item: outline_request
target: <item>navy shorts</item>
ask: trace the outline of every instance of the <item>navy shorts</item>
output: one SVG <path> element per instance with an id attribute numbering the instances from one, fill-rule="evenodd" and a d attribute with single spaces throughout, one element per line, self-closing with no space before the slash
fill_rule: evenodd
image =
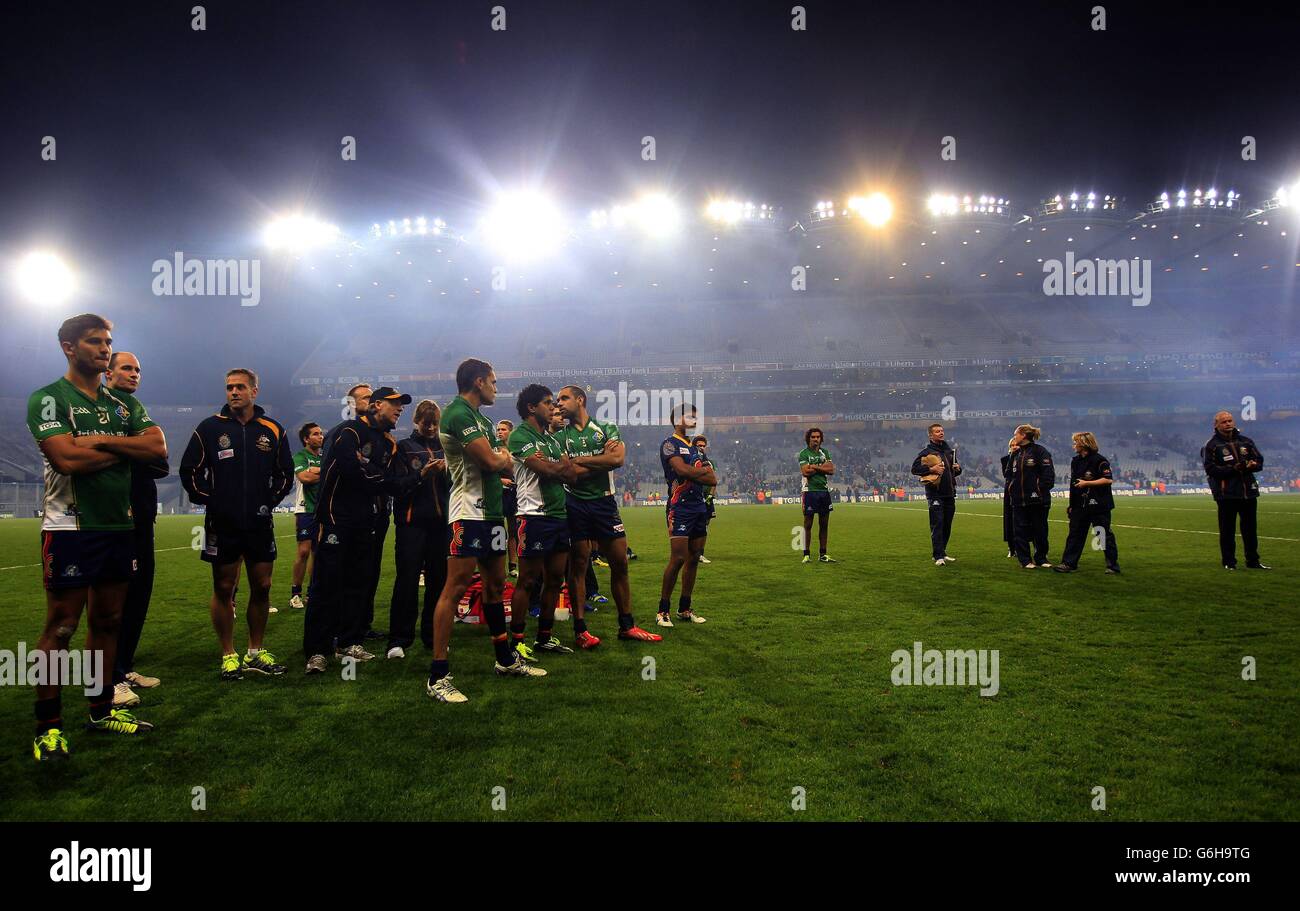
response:
<path id="1" fill-rule="evenodd" d="M 608 495 L 597 499 L 587 500 L 571 496 L 567 497 L 567 518 L 570 536 L 573 541 L 588 540 L 601 540 L 625 538 L 625 530 L 613 495 Z"/>
<path id="2" fill-rule="evenodd" d="M 296 538 L 297 541 L 314 541 L 317 531 L 318 524 L 314 513 L 309 512 L 295 514 Z"/>
<path id="3" fill-rule="evenodd" d="M 205 562 L 222 565 L 243 561 L 254 564 L 273 562 L 277 555 L 274 528 L 270 526 L 254 529 L 242 529 L 228 528 L 208 517 L 205 520 L 205 538 L 201 556 Z"/>
<path id="4" fill-rule="evenodd" d="M 503 515 L 508 519 L 512 519 L 516 517 L 517 513 L 517 490 L 512 486 L 508 487 L 503 487 L 502 494 Z"/>
<path id="5" fill-rule="evenodd" d="M 44 531 L 42 535 L 42 563 L 44 587 L 50 591 L 80 588 L 104 583 L 125 582 L 130 580 L 137 567 L 134 532 L 130 530 L 120 531 L 92 531 L 68 530 L 64 531 Z"/>
<path id="6" fill-rule="evenodd" d="M 830 491 L 807 491 L 802 494 L 803 512 L 805 516 L 814 515 L 828 515 L 833 509 Z"/>
<path id="7" fill-rule="evenodd" d="M 534 558 L 556 553 L 567 553 L 571 548 L 571 544 L 568 524 L 565 518 L 542 516 L 528 516 L 520 515 L 518 519 L 518 548 L 520 558 Z"/>
<path id="8" fill-rule="evenodd" d="M 507 552 L 508 534 L 503 520 L 480 520 L 465 519 L 453 521 L 449 527 L 450 540 L 448 554 L 453 557 L 472 557 L 482 559 L 504 556 Z"/>
<path id="9" fill-rule="evenodd" d="M 667 509 L 667 521 L 668 533 L 670 537 L 678 537 L 699 538 L 707 535 L 709 520 L 708 508 L 704 503 L 697 504 L 693 503 L 685 504 L 680 503 L 675 505 L 669 505 Z"/>

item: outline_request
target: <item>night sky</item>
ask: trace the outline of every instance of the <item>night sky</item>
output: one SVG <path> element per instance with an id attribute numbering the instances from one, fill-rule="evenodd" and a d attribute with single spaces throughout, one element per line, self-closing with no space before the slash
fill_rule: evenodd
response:
<path id="1" fill-rule="evenodd" d="M 395 213 L 468 214 L 497 187 L 535 178 L 578 213 L 654 183 L 694 198 L 725 190 L 783 205 L 790 216 L 870 180 L 920 195 L 937 185 L 1005 193 L 1022 206 L 1071 187 L 1124 194 L 1134 209 L 1163 189 L 1212 184 L 1258 199 L 1300 176 L 1300 83 L 1295 66 L 1297 19 L 1268 4 L 1107 2 L 1107 31 L 1090 29 L 1092 2 L 836 4 L 809 0 L 805 33 L 790 30 L 790 2 L 580 3 L 505 1 L 508 28 L 491 31 L 491 2 L 207 3 L 207 31 L 194 32 L 187 3 L 6 5 L 2 32 L 4 84 L 0 249 L 6 261 L 37 244 L 69 251 L 82 269 L 104 277 L 182 248 L 199 254 L 247 245 L 270 214 L 306 206 L 355 231 Z M 957 137 L 958 161 L 939 161 L 940 137 Z M 1259 161 L 1240 161 L 1243 135 L 1257 137 Z M 343 135 L 357 137 L 358 161 L 339 159 Z M 658 161 L 641 161 L 640 138 L 656 136 Z M 41 161 L 40 140 L 55 135 L 59 160 Z M 13 317 L 8 293 L 0 316 Z"/>

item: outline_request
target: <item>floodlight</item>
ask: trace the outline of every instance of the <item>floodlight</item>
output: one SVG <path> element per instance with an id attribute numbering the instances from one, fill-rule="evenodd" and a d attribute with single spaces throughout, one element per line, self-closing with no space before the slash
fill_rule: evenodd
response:
<path id="1" fill-rule="evenodd" d="M 25 255 L 17 264 L 15 270 L 15 280 L 19 294 L 30 303 L 41 305 L 58 305 L 64 303 L 74 292 L 76 284 L 73 272 L 58 254 L 47 251 L 34 251 Z"/>

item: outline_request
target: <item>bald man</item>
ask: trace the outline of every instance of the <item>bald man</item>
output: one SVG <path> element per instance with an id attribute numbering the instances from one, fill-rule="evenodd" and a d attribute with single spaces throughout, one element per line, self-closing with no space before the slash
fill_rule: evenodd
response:
<path id="1" fill-rule="evenodd" d="M 1230 412 L 1221 410 L 1214 416 L 1214 434 L 1202 449 L 1203 464 L 1218 511 L 1219 536 L 1223 568 L 1236 571 L 1237 566 L 1235 542 L 1237 521 L 1240 516 L 1240 528 L 1247 569 L 1266 570 L 1271 568 L 1261 562 L 1258 547 L 1256 516 L 1259 486 L 1254 474 L 1263 468 L 1264 458 L 1252 440 L 1240 433 Z"/>
<path id="2" fill-rule="evenodd" d="M 140 703 L 140 698 L 131 687 L 150 688 L 159 685 L 160 679 L 136 672 L 134 666 L 135 654 L 140 640 L 152 593 L 155 567 L 154 548 L 154 526 L 157 513 L 157 480 L 169 476 L 169 467 L 166 458 L 150 462 L 131 462 L 131 478 L 130 499 L 134 529 L 137 571 L 130 581 L 123 609 L 113 678 L 115 707 L 126 707 Z M 141 377 L 140 360 L 131 352 L 114 352 L 104 377 L 108 388 L 136 395 Z"/>

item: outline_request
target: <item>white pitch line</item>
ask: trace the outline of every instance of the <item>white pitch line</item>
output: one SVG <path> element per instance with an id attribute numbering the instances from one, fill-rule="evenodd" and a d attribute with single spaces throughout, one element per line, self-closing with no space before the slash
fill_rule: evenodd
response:
<path id="1" fill-rule="evenodd" d="M 0 567 L 0 571 L 23 569 L 38 568 L 43 564 L 37 563 L 35 564 L 28 564 Z M 155 554 L 172 551 L 183 550 L 194 550 L 191 545 L 182 546 L 167 548 L 155 549 Z M 296 533 L 287 535 L 277 535 L 276 539 L 296 537 Z"/>
<path id="2" fill-rule="evenodd" d="M 1111 522 L 1112 527 L 1137 530 L 1155 530 L 1178 533 L 1186 533 L 1218 536 L 1218 531 L 1191 530 L 1149 526 L 1128 525 Z M 881 504 L 870 504 L 880 508 L 892 508 L 920 512 L 928 512 L 928 508 L 924 509 L 918 506 L 912 506 Z M 995 515 L 988 513 L 959 511 L 956 515 L 967 515 L 990 518 L 1003 519 L 1000 514 Z M 1300 539 L 1274 536 L 1257 535 L 1258 539 L 1265 540 L 1295 542 L 1300 542 Z M 1068 524 L 1068 520 L 1050 519 L 1048 521 L 1061 524 Z"/>

